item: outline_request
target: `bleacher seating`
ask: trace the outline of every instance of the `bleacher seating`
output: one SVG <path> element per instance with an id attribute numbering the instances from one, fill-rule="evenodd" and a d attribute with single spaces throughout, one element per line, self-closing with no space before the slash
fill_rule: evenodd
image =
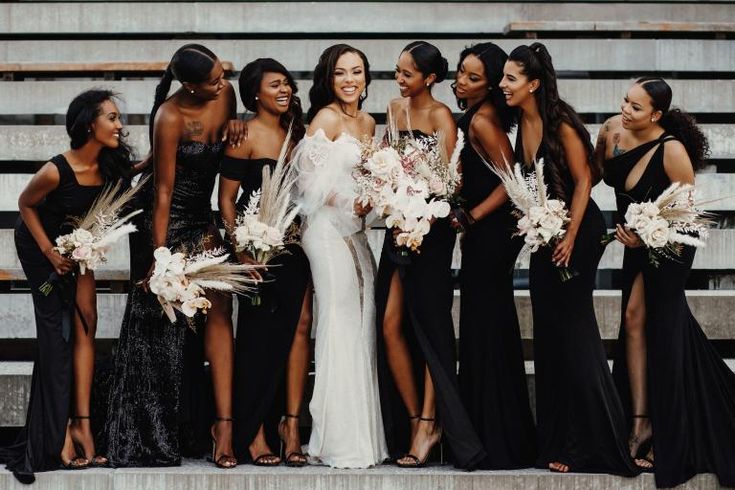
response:
<path id="1" fill-rule="evenodd" d="M 177 47 L 190 41 L 205 44 L 227 62 L 227 77 L 234 81 L 240 68 L 254 58 L 268 56 L 278 59 L 296 75 L 302 100 L 307 107 L 311 73 L 322 49 L 334 43 L 347 42 L 367 52 L 374 78 L 365 107 L 382 125 L 387 102 L 399 94 L 392 75 L 400 49 L 415 38 L 428 40 L 440 48 L 454 71 L 460 50 L 474 42 L 491 40 L 507 50 L 534 37 L 547 45 L 560 76 L 559 91 L 583 116 L 594 139 L 603 120 L 619 111 L 620 101 L 634 74 L 657 74 L 669 80 L 674 92 L 674 103 L 698 117 L 713 149 L 710 163 L 698 176 L 702 200 L 735 196 L 735 59 L 733 47 L 735 7 L 726 1 L 700 2 L 693 0 L 639 2 L 603 0 L 587 2 L 556 1 L 544 2 L 226 2 L 20 2 L 0 3 L 0 208 L 0 368 L 0 426 L 22 425 L 30 378 L 30 357 L 10 355 L 18 341 L 32 341 L 34 333 L 33 311 L 28 290 L 14 250 L 11 228 L 17 215 L 17 196 L 41 163 L 69 147 L 62 120 L 69 102 L 78 93 L 90 87 L 107 87 L 121 93 L 130 141 L 142 156 L 148 152 L 147 119 L 158 78 Z M 735 307 L 735 199 L 723 199 L 704 206 L 720 214 L 720 224 L 695 260 L 689 302 L 706 333 L 726 357 L 735 357 L 735 325 L 729 315 Z M 115 339 L 125 303 L 128 256 L 127 244 L 114 251 L 109 263 L 96 275 L 104 287 L 98 299 L 100 339 Z M 595 303 L 602 336 L 609 345 L 617 337 L 620 315 L 619 279 L 615 274 L 622 262 L 622 248 L 616 243 L 608 247 L 599 270 L 605 288 L 596 292 Z M 530 300 L 521 280 L 516 295 L 527 357 L 532 360 Z M 614 201 L 611 189 L 600 183 L 592 193 L 611 224 Z M 448 81 L 436 87 L 435 96 L 459 112 Z M 374 252 L 379 253 L 382 237 L 379 229 L 369 236 Z M 526 275 L 527 263 L 518 263 L 518 278 Z M 461 257 L 457 249 L 453 267 L 458 268 Z M 460 299 L 455 291 L 455 322 Z"/>

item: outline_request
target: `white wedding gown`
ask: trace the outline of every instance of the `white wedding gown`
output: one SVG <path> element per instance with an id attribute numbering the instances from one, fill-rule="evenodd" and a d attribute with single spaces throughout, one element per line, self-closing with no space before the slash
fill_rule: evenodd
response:
<path id="1" fill-rule="evenodd" d="M 314 323 L 316 336 L 315 359 L 316 372 L 313 394 L 309 407 L 312 418 L 312 431 L 308 449 L 309 456 L 316 462 L 339 468 L 364 468 L 379 464 L 388 456 L 381 413 L 377 375 L 374 288 L 376 268 L 363 228 L 363 221 L 353 214 L 353 205 L 356 195 L 352 172 L 360 157 L 359 145 L 356 139 L 345 133 L 334 141 L 329 140 L 321 129 L 312 136 L 304 138 L 295 149 L 293 161 L 298 173 L 296 201 L 300 204 L 303 218 L 302 246 L 309 259 L 315 291 Z"/>

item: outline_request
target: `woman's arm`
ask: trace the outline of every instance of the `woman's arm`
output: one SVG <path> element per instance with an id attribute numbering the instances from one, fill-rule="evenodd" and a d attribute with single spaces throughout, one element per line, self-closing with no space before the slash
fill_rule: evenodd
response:
<path id="1" fill-rule="evenodd" d="M 154 248 L 166 245 L 172 194 L 175 182 L 176 156 L 183 120 L 177 110 L 164 104 L 159 110 L 156 116 L 154 126 L 153 150 L 154 170 L 154 198 L 152 218 L 152 237 Z"/>
<path id="2" fill-rule="evenodd" d="M 574 191 L 571 202 L 570 211 L 570 221 L 563 239 L 555 248 L 552 259 L 559 266 L 568 266 L 574 245 L 575 240 L 590 198 L 592 186 L 592 176 L 588 161 L 587 149 L 576 132 L 569 124 L 561 123 L 560 128 L 561 139 L 569 169 L 574 183 Z"/>
<path id="3" fill-rule="evenodd" d="M 447 159 L 451 156 L 456 146 L 457 140 L 457 127 L 450 109 L 445 104 L 441 104 L 435 109 L 431 111 L 431 122 L 434 130 L 443 134 L 445 147 L 447 154 Z"/>
<path id="4" fill-rule="evenodd" d="M 70 271 L 74 265 L 73 261 L 63 257 L 54 249 L 54 245 L 49 238 L 44 229 L 36 207 L 52 191 L 59 186 L 60 175 L 56 166 L 52 162 L 47 162 L 34 176 L 19 196 L 18 203 L 20 214 L 25 224 L 42 252 L 48 259 L 58 274 L 64 274 Z"/>

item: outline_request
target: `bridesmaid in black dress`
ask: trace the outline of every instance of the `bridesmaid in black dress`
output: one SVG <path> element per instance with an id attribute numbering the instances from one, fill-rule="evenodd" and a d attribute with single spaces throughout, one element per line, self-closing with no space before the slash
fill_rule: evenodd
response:
<path id="1" fill-rule="evenodd" d="M 381 400 L 390 454 L 395 458 L 408 447 L 408 453 L 396 461 L 400 466 L 411 467 L 421 466 L 427 461 L 431 448 L 439 442 L 443 432 L 449 442 L 457 466 L 473 468 L 481 461 L 485 454 L 460 399 L 456 374 L 455 338 L 451 313 L 453 294 L 451 271 L 452 253 L 456 235 L 446 218 L 437 220 L 424 240 L 419 253 L 411 253 L 407 260 L 397 252 L 392 231 L 387 229 L 377 277 L 376 302 L 379 341 Z M 396 78 L 403 98 L 391 101 L 390 112 L 398 129 L 405 135 L 411 130 L 416 138 L 430 138 L 438 131 L 445 133 L 447 150 L 451 153 L 456 143 L 456 128 L 450 109 L 433 98 L 431 88 L 446 77 L 448 66 L 438 49 L 429 43 L 418 41 L 408 45 L 401 54 L 396 67 Z M 402 434 L 405 439 L 407 426 L 410 431 L 410 446 L 400 439 Z M 396 391 L 405 408 L 396 407 Z M 416 377 L 421 381 L 422 389 L 417 386 Z"/>
<path id="2" fill-rule="evenodd" d="M 544 247 L 532 255 L 530 266 L 530 290 L 534 323 L 534 355 L 536 378 L 539 466 L 554 471 L 602 472 L 634 476 L 636 468 L 628 454 L 624 413 L 608 366 L 595 315 L 592 298 L 596 270 L 603 251 L 600 242 L 605 226 L 602 214 L 589 195 L 597 174 L 590 164 L 592 149 L 589 136 L 580 118 L 569 105 L 559 99 L 551 57 L 542 43 L 515 48 L 505 65 L 501 87 L 509 105 L 521 109 L 515 148 L 516 160 L 530 167 L 534 159 L 544 158 L 544 173 L 550 196 L 566 201 L 571 217 L 565 236 L 554 248 Z M 563 283 L 557 266 L 569 266 L 577 275 Z"/>
<path id="3" fill-rule="evenodd" d="M 512 272 L 522 241 L 514 236 L 515 221 L 507 195 L 497 176 L 488 168 L 488 164 L 504 166 L 504 162 L 513 162 L 513 152 L 507 133 L 516 123 L 517 109 L 508 107 L 499 86 L 507 54 L 494 43 L 481 43 L 465 49 L 460 55 L 454 89 L 459 105 L 466 112 L 457 123 L 465 135 L 466 143 L 461 153 L 463 180 L 461 196 L 464 200 L 462 207 L 453 209 L 452 226 L 465 232 L 462 241 L 462 263 L 460 279 L 460 311 L 459 382 L 462 399 L 488 456 L 478 466 L 483 469 L 507 469 L 533 466 L 535 456 L 535 428 L 529 402 L 519 326 L 514 299 Z"/>
<path id="4" fill-rule="evenodd" d="M 202 336 L 205 356 L 210 361 L 217 419 L 210 432 L 215 447 L 212 456 L 217 467 L 231 468 L 237 464 L 232 451 L 232 373 L 234 356 L 230 296 L 208 293 L 212 306 L 205 319 L 201 315 L 195 318 L 196 333 L 192 332 L 182 314 L 174 325 L 163 315 L 156 296 L 148 292 L 146 284 L 153 267 L 153 250 L 160 246 L 191 251 L 222 246 L 223 242 L 212 215 L 210 202 L 224 147 L 222 132 L 229 119 L 234 118 L 236 107 L 234 90 L 225 80 L 222 65 L 213 53 L 202 45 L 190 44 L 182 47 L 175 53 L 158 86 L 151 116 L 152 166 L 144 169 L 143 175 L 154 174 L 139 195 L 139 206 L 143 209 L 136 238 L 131 244 L 131 287 L 116 354 L 108 404 L 108 414 L 105 432 L 110 460 L 114 466 L 167 466 L 180 464 L 182 448 L 196 418 L 197 403 L 201 403 L 203 378 Z M 182 87 L 167 99 L 173 78 L 182 82 Z"/>
<path id="5" fill-rule="evenodd" d="M 277 465 L 282 460 L 271 451 L 280 438 L 285 442 L 286 465 L 304 466 L 307 458 L 302 454 L 298 422 L 309 365 L 309 333 L 311 318 L 310 270 L 308 260 L 299 244 L 288 244 L 284 253 L 275 257 L 270 263 L 276 265 L 268 270 L 269 282 L 259 285 L 260 304 L 255 305 L 246 297 L 239 298 L 234 379 L 234 441 L 235 453 L 239 460 L 250 460 L 257 465 Z M 293 76 L 278 62 L 269 58 L 261 58 L 246 65 L 240 74 L 239 91 L 245 108 L 257 114 L 248 123 L 248 139 L 242 146 L 227 148 L 222 164 L 219 191 L 219 207 L 227 230 L 233 230 L 237 213 L 247 205 L 251 193 L 261 187 L 263 166 L 273 169 L 291 124 L 292 128 L 290 144 L 295 145 L 305 134 L 301 105 Z M 244 263 L 252 263 L 253 259 L 245 251 L 237 257 Z M 236 203 L 240 187 L 243 191 Z M 237 242 L 229 235 L 233 246 Z"/>
<path id="6" fill-rule="evenodd" d="M 37 329 L 37 351 L 34 364 L 30 399 L 24 428 L 14 446 L 0 450 L 0 457 L 22 483 L 34 482 L 33 472 L 53 470 L 58 468 L 77 469 L 106 463 L 106 458 L 95 455 L 95 446 L 89 425 L 90 395 L 94 361 L 94 337 L 96 326 L 96 291 L 93 271 L 78 275 L 74 262 L 61 256 L 53 247 L 57 237 L 73 230 L 67 218 L 84 216 L 107 182 L 112 184 L 120 178 L 128 179 L 131 173 L 130 150 L 124 142 L 120 116 L 111 91 L 91 90 L 78 95 L 71 103 L 66 115 L 66 128 L 71 140 L 71 150 L 54 157 L 39 170 L 19 197 L 20 217 L 15 228 L 16 249 L 32 293 Z M 61 276 L 72 276 L 70 283 L 56 285 L 48 296 L 37 290 L 54 272 Z"/>
<path id="7" fill-rule="evenodd" d="M 660 487 L 671 487 L 684 483 L 697 473 L 715 472 L 722 486 L 735 486 L 735 377 L 707 339 L 690 310 L 686 300 L 685 287 L 695 254 L 695 247 L 685 246 L 680 257 L 675 260 L 662 258 L 657 268 L 649 262 L 647 252 L 637 235 L 618 224 L 615 237 L 624 244 L 621 328 L 613 374 L 631 425 L 629 440 L 630 453 L 643 468 L 654 466 L 656 484 Z M 619 219 L 623 219 L 630 203 L 655 200 L 672 182 L 694 183 L 694 170 L 702 165 L 708 151 L 707 140 L 689 115 L 677 109 L 670 109 L 672 90 L 661 78 L 641 78 L 628 90 L 621 107 L 622 114 L 607 121 L 599 134 L 596 154 L 604 163 L 605 182 L 615 188 Z"/>

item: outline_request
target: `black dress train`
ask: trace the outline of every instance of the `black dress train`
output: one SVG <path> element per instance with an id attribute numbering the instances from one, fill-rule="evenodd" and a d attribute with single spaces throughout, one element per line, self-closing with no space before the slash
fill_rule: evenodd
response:
<path id="1" fill-rule="evenodd" d="M 686 281 L 692 266 L 696 248 L 685 245 L 681 256 L 674 260 L 661 259 L 658 267 L 649 263 L 647 249 L 643 247 L 624 250 L 621 326 L 613 372 L 629 421 L 632 415 L 623 320 L 633 283 L 638 274 L 642 274 L 645 292 L 648 413 L 653 429 L 654 468 L 656 484 L 660 487 L 671 487 L 684 483 L 697 473 L 716 473 L 722 486 L 735 486 L 735 376 L 723 361 L 708 340 L 690 311 L 685 294 Z M 615 188 L 618 213 L 621 221 L 631 203 L 655 200 L 671 183 L 663 167 L 664 143 L 674 137 L 665 135 L 606 161 L 604 167 L 605 182 Z M 629 191 L 624 188 L 627 176 L 644 155 L 658 145 L 639 180 Z"/>
<path id="2" fill-rule="evenodd" d="M 137 286 L 137 281 L 145 278 L 153 262 L 152 216 L 154 196 L 153 182 L 151 178 L 137 197 L 138 207 L 145 211 L 139 216 L 138 231 L 131 241 L 131 285 L 116 352 L 108 402 L 108 411 L 103 441 L 106 445 L 106 453 L 113 466 L 172 466 L 181 464 L 182 451 L 194 446 L 198 434 L 202 431 L 204 383 L 202 338 L 205 319 L 201 314 L 194 317 L 195 334 L 184 316 L 177 312 L 177 323 L 171 323 L 165 315 L 155 295 Z M 220 143 L 208 144 L 192 141 L 179 144 L 177 151 L 175 181 L 172 195 L 166 246 L 173 250 L 182 248 L 190 252 L 223 245 L 211 211 L 211 198 L 224 146 Z"/>
<path id="3" fill-rule="evenodd" d="M 457 360 L 452 316 L 453 290 L 451 263 L 456 234 L 449 224 L 448 218 L 436 220 L 429 233 L 425 236 L 419 253 L 412 253 L 406 258 L 398 254 L 390 229 L 386 231 L 376 282 L 376 299 L 379 379 L 382 411 L 390 457 L 399 457 L 409 448 L 410 430 L 408 415 L 397 391 L 386 359 L 383 323 L 393 273 L 398 270 L 403 286 L 404 325 L 403 331 L 412 354 L 419 394 L 423 392 L 424 364 L 428 365 L 435 389 L 437 421 L 442 427 L 457 467 L 474 469 L 486 455 L 460 398 L 456 367 Z M 414 129 L 414 137 L 428 137 L 423 133 Z"/>
<path id="4" fill-rule="evenodd" d="M 600 239 L 606 230 L 602 214 L 594 201 L 590 199 L 577 234 L 570 264 L 577 276 L 565 282 L 561 280 L 558 268 L 551 262 L 553 247 L 543 247 L 531 255 L 529 275 L 534 329 L 534 350 L 538 452 L 537 467 L 547 469 L 550 462 L 561 462 L 575 472 L 599 472 L 631 476 L 639 473 L 628 453 L 626 423 L 621 402 L 613 381 L 600 335 L 593 303 L 596 270 L 603 251 Z M 574 184 L 570 171 L 566 169 L 560 172 L 566 196 L 573 196 Z M 519 125 L 515 148 L 516 161 L 524 162 L 522 133 Z M 549 160 L 546 145 L 542 140 L 536 158 L 543 158 L 546 168 L 556 163 Z M 549 194 L 555 198 L 553 190 L 549 185 Z"/>
<path id="5" fill-rule="evenodd" d="M 60 454 L 63 447 L 72 403 L 72 367 L 74 289 L 62 293 L 62 287 L 55 287 L 47 297 L 39 292 L 39 288 L 55 270 L 43 254 L 23 220 L 19 217 L 14 234 L 17 253 L 31 290 L 35 316 L 37 346 L 33 370 L 30 397 L 25 424 L 14 446 L 0 449 L 0 458 L 21 482 L 34 482 L 33 472 L 57 470 L 61 464 Z M 43 228 L 52 244 L 58 236 L 72 231 L 72 227 L 66 223 L 70 216 L 80 217 L 85 214 L 104 187 L 79 185 L 73 170 L 63 155 L 58 155 L 49 160 L 57 167 L 60 177 L 60 183 L 37 208 Z"/>
<path id="6" fill-rule="evenodd" d="M 512 214 L 509 202 L 471 226 L 465 233 L 462 242 L 462 263 L 460 275 L 459 385 L 462 399 L 487 454 L 478 467 L 485 469 L 507 469 L 533 466 L 535 455 L 535 429 L 528 395 L 519 325 L 515 306 L 512 273 L 523 240 L 513 237 L 516 221 Z M 463 185 L 460 193 L 467 210 L 481 203 L 500 184 L 500 180 L 486 165 L 471 144 L 467 143 L 460 154 L 463 171 Z M 468 139 L 471 122 L 481 103 L 467 111 L 457 123 Z"/>
<path id="7" fill-rule="evenodd" d="M 308 259 L 298 244 L 290 244 L 286 246 L 287 252 L 277 256 L 268 264 L 275 265 L 265 274 L 270 281 L 259 285 L 260 304 L 253 306 L 251 298 L 239 296 L 233 390 L 235 423 L 233 433 L 236 458 L 241 461 L 251 460 L 248 448 L 263 423 L 267 444 L 272 448 L 278 447 L 277 425 L 285 410 L 285 378 L 288 359 L 294 336 L 300 317 L 304 296 L 311 279 Z M 239 210 L 246 206 L 251 192 L 261 187 L 263 166 L 267 165 L 274 168 L 276 160 L 266 158 L 249 160 L 225 157 L 222 163 L 221 176 L 241 182 L 243 192 L 237 204 Z"/>

